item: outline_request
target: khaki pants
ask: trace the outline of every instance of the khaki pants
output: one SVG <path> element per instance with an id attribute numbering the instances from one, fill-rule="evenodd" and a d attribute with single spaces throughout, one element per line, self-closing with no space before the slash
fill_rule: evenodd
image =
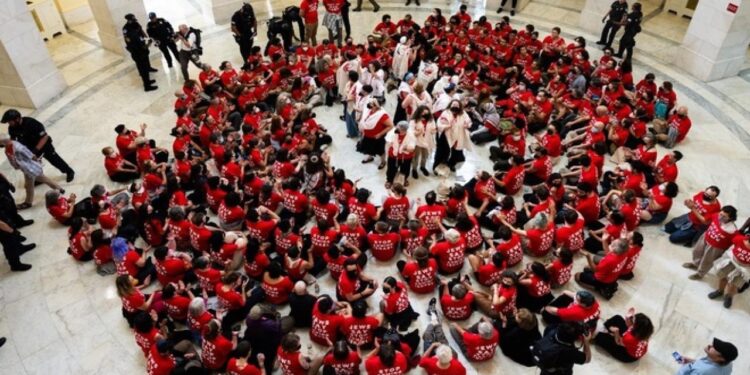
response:
<path id="1" fill-rule="evenodd" d="M 318 27 L 318 23 L 314 23 L 305 23 L 305 36 L 304 41 L 308 42 L 309 44 L 313 46 L 317 46 L 317 40 L 316 36 Z"/>
<path id="2" fill-rule="evenodd" d="M 500 317 L 497 311 L 492 308 L 492 296 L 486 293 L 482 292 L 474 292 L 475 300 L 475 304 L 478 310 L 489 317 L 493 319 L 499 319 Z"/>
<path id="3" fill-rule="evenodd" d="M 694 248 L 692 253 L 693 263 L 697 268 L 697 273 L 702 276 L 705 276 L 712 267 L 715 261 L 723 255 L 724 251 L 720 249 L 711 246 L 706 243 L 704 234 L 699 239 Z"/>

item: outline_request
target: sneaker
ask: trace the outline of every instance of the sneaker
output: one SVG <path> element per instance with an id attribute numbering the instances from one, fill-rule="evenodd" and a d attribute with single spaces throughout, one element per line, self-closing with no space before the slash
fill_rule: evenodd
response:
<path id="1" fill-rule="evenodd" d="M 411 0 L 407 0 L 405 5 L 408 6 L 410 5 L 412 1 Z"/>
<path id="2" fill-rule="evenodd" d="M 380 6 L 378 5 L 377 4 L 373 10 L 373 12 L 378 12 L 380 10 Z"/>
<path id="3" fill-rule="evenodd" d="M 149 72 L 158 72 L 158 69 L 156 69 L 152 67 L 149 69 Z"/>
<path id="4" fill-rule="evenodd" d="M 729 296 L 728 296 L 726 297 L 725 297 L 723 302 L 723 306 L 728 309 L 732 306 L 732 300 L 733 298 Z"/>
<path id="5" fill-rule="evenodd" d="M 511 10 L 510 13 L 511 16 L 515 16 L 515 10 Z"/>
<path id="6" fill-rule="evenodd" d="M 25 220 L 19 223 L 18 222 L 18 227 L 21 228 L 31 225 L 35 222 L 34 221 L 33 219 L 28 219 L 30 220 Z"/>
<path id="7" fill-rule="evenodd" d="M 711 299 L 715 299 L 720 297 L 724 295 L 723 291 L 716 290 L 708 294 L 708 298 Z"/>
<path id="8" fill-rule="evenodd" d="M 500 14 L 502 11 L 502 7 L 501 7 L 497 9 L 496 13 Z"/>
<path id="9" fill-rule="evenodd" d="M 66 174 L 66 182 L 72 182 L 75 176 L 75 172 L 71 172 Z"/>
<path id="10" fill-rule="evenodd" d="M 32 266 L 28 264 L 18 263 L 20 264 L 14 265 L 16 266 L 11 266 L 11 271 L 17 272 L 21 272 L 29 270 L 33 267 Z"/>
<path id="11" fill-rule="evenodd" d="M 748 283 L 743 284 L 743 286 L 738 289 L 738 293 L 742 293 L 750 287 L 750 282 L 746 282 Z"/>
<path id="12" fill-rule="evenodd" d="M 691 275 L 688 278 L 691 280 L 701 280 L 703 277 L 704 276 L 698 273 L 696 273 Z"/>
<path id="13" fill-rule="evenodd" d="M 606 43 L 606 42 L 599 40 L 601 41 L 597 41 L 596 44 L 599 45 L 605 45 Z"/>
<path id="14" fill-rule="evenodd" d="M 414 179 L 418 179 L 418 174 L 417 170 L 412 170 L 411 174 Z"/>
<path id="15" fill-rule="evenodd" d="M 415 3 L 417 6 L 421 6 L 420 0 L 416 0 Z"/>
<path id="16" fill-rule="evenodd" d="M 683 263 L 682 267 L 688 269 L 697 269 L 697 267 L 694 263 L 690 262 L 685 262 L 687 263 Z"/>
<path id="17" fill-rule="evenodd" d="M 422 167 L 420 169 L 424 176 L 430 176 L 430 175 L 429 171 L 426 168 Z"/>
<path id="18" fill-rule="evenodd" d="M 153 91 L 158 89 L 158 86 L 155 86 L 151 85 L 153 86 L 148 86 L 144 88 L 144 91 L 147 92 Z"/>
<path id="19" fill-rule="evenodd" d="M 33 244 L 22 245 L 19 252 L 19 255 L 21 255 L 36 248 L 36 244 L 32 243 Z"/>

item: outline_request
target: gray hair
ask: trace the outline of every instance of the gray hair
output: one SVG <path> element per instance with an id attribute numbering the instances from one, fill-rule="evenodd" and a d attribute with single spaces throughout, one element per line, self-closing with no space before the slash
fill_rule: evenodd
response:
<path id="1" fill-rule="evenodd" d="M 621 239 L 617 239 L 611 243 L 611 250 L 616 254 L 621 255 L 625 253 L 628 249 L 628 241 Z"/>
<path id="2" fill-rule="evenodd" d="M 484 339 L 491 339 L 493 334 L 493 328 L 491 324 L 487 322 L 483 321 L 481 322 L 480 322 L 477 328 L 479 335 Z"/>
<path id="3" fill-rule="evenodd" d="M 455 243 L 459 240 L 460 235 L 458 231 L 454 229 L 449 229 L 445 234 L 445 238 L 451 243 Z"/>
<path id="4" fill-rule="evenodd" d="M 349 224 L 359 224 L 359 218 L 357 214 L 351 213 L 347 216 L 346 221 L 346 223 Z"/>
<path id="5" fill-rule="evenodd" d="M 397 127 L 401 129 L 408 129 L 409 125 L 410 124 L 406 121 L 401 121 L 397 123 Z"/>
<path id="6" fill-rule="evenodd" d="M 450 347 L 444 344 L 440 344 L 435 351 L 435 355 L 437 356 L 439 362 L 444 365 L 450 363 L 453 357 L 453 353 Z"/>
<path id="7" fill-rule="evenodd" d="M 46 207 L 49 207 L 55 205 L 59 199 L 61 195 L 59 191 L 57 190 L 48 190 L 45 194 L 45 203 Z"/>
<path id="8" fill-rule="evenodd" d="M 206 311 L 206 307 L 203 298 L 199 297 L 195 297 L 197 298 L 192 299 L 189 305 L 188 311 L 191 317 L 197 317 L 202 314 Z"/>

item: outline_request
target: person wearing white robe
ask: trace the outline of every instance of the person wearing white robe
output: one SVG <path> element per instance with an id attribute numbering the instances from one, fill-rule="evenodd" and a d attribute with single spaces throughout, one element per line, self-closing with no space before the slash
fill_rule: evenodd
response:
<path id="1" fill-rule="evenodd" d="M 433 170 L 441 164 L 446 164 L 452 172 L 455 172 L 455 165 L 465 160 L 463 151 L 471 148 L 470 135 L 471 120 L 464 110 L 461 101 L 453 99 L 448 106 L 449 110 L 443 111 L 437 122 L 437 133 L 438 131 L 437 146 L 433 167 Z"/>
<path id="2" fill-rule="evenodd" d="M 426 166 L 427 160 L 433 151 L 435 147 L 436 124 L 429 106 L 423 105 L 416 108 L 409 124 L 411 130 L 415 136 L 416 142 L 416 146 L 414 152 L 414 157 L 411 164 L 412 170 L 412 178 L 418 179 L 417 165 L 425 176 L 430 176 Z"/>

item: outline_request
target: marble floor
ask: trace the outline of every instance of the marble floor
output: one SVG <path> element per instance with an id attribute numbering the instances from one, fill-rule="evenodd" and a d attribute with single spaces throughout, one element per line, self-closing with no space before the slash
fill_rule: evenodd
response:
<path id="1" fill-rule="evenodd" d="M 66 229 L 51 221 L 43 208 L 43 187 L 38 188 L 34 207 L 23 214 L 37 222 L 23 232 L 40 247 L 23 257 L 35 267 L 26 273 L 10 273 L 6 262 L 0 263 L 0 335 L 9 339 L 0 352 L 0 374 L 144 374 L 144 359 L 122 317 L 112 278 L 97 276 L 92 264 L 77 264 L 66 253 Z M 114 143 L 114 126 L 120 122 L 132 127 L 148 122 L 148 135 L 162 145 L 171 142 L 168 132 L 173 123 L 172 94 L 181 84 L 180 72 L 168 69 L 158 53 L 151 54 L 160 90 L 144 95 L 132 61 L 102 50 L 98 43 L 95 24 L 91 23 L 74 27 L 72 32 L 50 42 L 49 49 L 70 87 L 55 101 L 37 110 L 22 109 L 46 124 L 59 152 L 77 171 L 76 181 L 65 186 L 68 191 L 84 197 L 92 185 L 106 180 L 99 149 Z M 603 316 L 624 313 L 630 306 L 650 316 L 656 327 L 647 356 L 635 364 L 622 365 L 596 349 L 592 363 L 575 369 L 576 374 L 671 374 L 678 369 L 670 354 L 676 350 L 688 356 L 701 356 L 702 348 L 715 336 L 734 342 L 740 351 L 734 374 L 750 374 L 750 358 L 744 329 L 750 324 L 750 301 L 746 295 L 738 296 L 731 311 L 705 297 L 716 281 L 712 276 L 701 282 L 687 280 L 689 272 L 679 266 L 690 257 L 688 249 L 670 244 L 658 228 L 642 228 L 647 242 L 633 281 L 625 282 L 612 300 L 602 304 Z M 635 78 L 654 71 L 658 81 L 667 79 L 675 83 L 679 103 L 689 106 L 694 126 L 687 141 L 679 148 L 686 156 L 680 163 L 680 200 L 713 183 L 722 187 L 721 202 L 737 206 L 742 222 L 750 213 L 749 189 L 750 179 L 746 173 L 750 158 L 750 79 L 738 77 L 705 84 L 692 78 L 670 62 L 668 47 L 677 48 L 680 40 L 644 34 L 635 60 Z M 217 66 L 223 59 L 238 63 L 239 54 L 226 26 L 209 25 L 190 0 L 148 0 L 146 10 L 154 10 L 174 23 L 188 22 L 204 29 L 205 61 Z M 319 121 L 329 129 L 335 140 L 330 150 L 334 164 L 374 192 L 373 199 L 378 202 L 384 195 L 383 174 L 372 165 L 361 166 L 358 157 L 352 158 L 353 142 L 345 138 L 344 126 L 338 118 L 341 107 L 316 109 Z M 532 22 L 545 34 L 554 26 L 561 26 L 566 39 L 580 34 L 592 41 L 595 36 L 576 29 L 577 18 L 569 17 L 582 7 L 582 0 L 544 0 L 532 3 L 512 20 L 515 27 Z M 536 372 L 516 365 L 499 353 L 492 362 L 468 367 L 471 374 L 531 374 Z M 455 1 L 423 1 L 423 7 L 404 9 L 402 1 L 382 1 L 385 10 L 397 19 L 409 11 L 419 22 L 427 16 L 430 5 L 456 8 Z M 454 179 L 467 180 L 477 169 L 490 168 L 485 147 L 472 151 Z M 361 40 L 380 17 L 367 11 L 351 14 L 355 38 Z M 440 179 L 433 177 L 413 181 L 408 193 L 414 198 L 435 187 Z M 366 272 L 380 279 L 393 273 L 393 264 L 373 262 Z M 268 0 L 265 12 L 277 12 L 297 0 Z M 1 170 L 20 187 L 22 179 L 3 159 Z M 412 298 L 416 311 L 424 312 L 429 296 Z M 324 292 L 332 292 L 333 285 L 326 276 L 322 284 Z M 61 183 L 65 178 L 47 166 L 48 174 Z M 679 215 L 687 210 L 676 203 L 671 215 Z M 647 22 L 671 22 L 667 16 L 653 18 Z M 417 320 L 416 327 L 424 328 L 426 319 Z M 576 260 L 576 269 L 583 268 L 583 259 Z M 487 17 L 498 19 L 493 10 Z M 393 99 L 387 107 L 393 111 Z"/>

